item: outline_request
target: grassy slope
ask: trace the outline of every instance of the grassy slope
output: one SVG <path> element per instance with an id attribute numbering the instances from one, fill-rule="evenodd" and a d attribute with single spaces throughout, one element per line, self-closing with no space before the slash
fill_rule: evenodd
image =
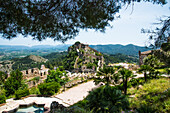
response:
<path id="1" fill-rule="evenodd" d="M 134 92 L 134 97 L 129 99 L 130 103 L 130 107 L 134 109 L 136 109 L 140 112 L 145 111 L 149 110 L 147 111 L 153 112 L 166 113 L 170 112 L 170 80 L 167 78 L 164 78 L 160 79 L 154 79 L 144 84 L 140 89 L 139 87 L 128 89 L 128 94 L 133 94 Z"/>

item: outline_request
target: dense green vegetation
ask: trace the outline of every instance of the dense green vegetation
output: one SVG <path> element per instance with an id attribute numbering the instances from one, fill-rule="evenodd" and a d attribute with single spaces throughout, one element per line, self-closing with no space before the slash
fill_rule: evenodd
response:
<path id="1" fill-rule="evenodd" d="M 29 89 L 27 88 L 23 89 L 20 89 L 15 92 L 15 98 L 17 99 L 21 99 L 19 98 L 24 97 L 30 94 Z"/>
<path id="2" fill-rule="evenodd" d="M 3 81 L 0 87 L 0 103 L 4 103 L 7 97 L 8 98 L 13 97 L 14 94 L 17 100 L 18 99 L 24 96 L 30 95 L 29 94 L 29 92 L 27 84 L 25 84 L 25 81 L 23 79 L 22 73 L 18 70 L 14 71 L 13 70 L 10 74 L 10 78 L 9 76 L 5 81 Z M 2 75 L 5 73 L 1 73 Z"/>
<path id="3" fill-rule="evenodd" d="M 63 67 L 60 67 L 55 70 L 52 70 L 48 73 L 50 73 L 47 77 L 47 78 L 43 84 L 42 82 L 39 86 L 38 84 L 38 88 L 41 94 L 44 95 L 53 95 L 53 94 L 58 92 L 62 85 L 63 87 L 64 85 L 64 91 L 65 89 L 65 85 L 69 80 L 68 75 L 67 77 L 65 70 L 64 72 Z M 35 92 L 38 93 L 38 91 Z"/>
<path id="4" fill-rule="evenodd" d="M 159 50 L 154 50 L 153 53 L 160 61 L 164 63 L 164 67 L 169 67 L 170 69 L 170 49 L 169 51 Z"/>
<path id="5" fill-rule="evenodd" d="M 6 96 L 3 94 L 1 94 L 0 97 L 0 104 L 5 103 L 6 103 Z"/>
<path id="6" fill-rule="evenodd" d="M 114 54 L 108 55 L 104 54 L 104 60 L 106 64 L 113 63 L 125 62 L 132 63 L 137 63 L 138 65 L 138 57 L 136 56 L 126 55 L 122 54 L 118 53 L 120 54 Z"/>
<path id="7" fill-rule="evenodd" d="M 51 82 L 47 83 L 40 83 L 42 84 L 38 85 L 38 88 L 41 94 L 44 95 L 52 95 L 58 92 L 60 88 L 60 84 L 56 82 Z"/>
<path id="8" fill-rule="evenodd" d="M 24 86 L 22 84 L 22 77 L 23 77 L 21 72 L 19 70 L 15 70 L 17 71 L 14 71 L 10 73 L 10 77 L 5 81 L 4 86 L 6 92 L 6 96 L 8 96 L 15 93 L 15 91 L 17 91 L 20 87 Z"/>
<path id="9" fill-rule="evenodd" d="M 7 80 L 7 74 L 3 72 L 0 71 L 0 85 L 2 85 L 5 81 L 6 78 Z"/>
<path id="10" fill-rule="evenodd" d="M 29 89 L 30 94 L 35 94 L 39 95 L 40 93 L 39 89 L 37 87 L 33 87 Z"/>
<path id="11" fill-rule="evenodd" d="M 162 63 L 161 63 L 159 59 L 155 56 L 153 55 L 149 55 L 149 56 L 144 58 L 143 62 L 145 63 L 139 67 L 141 68 L 137 71 L 145 73 L 144 74 L 145 82 L 146 82 L 148 77 L 157 78 L 157 76 L 158 76 L 162 73 L 158 70 L 156 69 L 159 68 L 164 64 Z"/>
<path id="12" fill-rule="evenodd" d="M 170 50 L 170 42 L 166 43 L 164 43 L 161 45 L 161 49 L 166 52 Z"/>
<path id="13" fill-rule="evenodd" d="M 63 70 L 61 69 L 64 67 L 60 67 L 55 70 L 51 70 L 49 75 L 48 75 L 46 80 L 44 81 L 47 83 L 52 82 L 56 82 L 60 84 L 61 86 L 65 84 L 66 81 L 67 83 L 69 79 L 67 75 L 66 76 L 66 72 Z"/>
<path id="14" fill-rule="evenodd" d="M 54 52 L 47 55 L 44 55 L 43 58 L 45 58 L 49 60 L 58 59 L 59 59 L 65 56 L 66 54 L 67 56 L 67 52 Z"/>
<path id="15" fill-rule="evenodd" d="M 0 86 L 0 104 L 5 103 L 6 103 L 6 98 L 5 91 L 2 86 L 1 88 Z"/>
<path id="16" fill-rule="evenodd" d="M 72 51 L 68 53 L 63 61 L 64 63 L 64 68 L 68 70 L 70 70 L 74 69 L 74 65 L 77 57 L 78 57 L 78 53 L 76 51 Z"/>

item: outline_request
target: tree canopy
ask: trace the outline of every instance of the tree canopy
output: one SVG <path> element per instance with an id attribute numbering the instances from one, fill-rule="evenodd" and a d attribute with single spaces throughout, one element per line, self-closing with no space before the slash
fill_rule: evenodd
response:
<path id="1" fill-rule="evenodd" d="M 167 51 L 168 49 L 168 43 L 165 42 L 167 42 L 169 42 L 170 38 L 170 16 L 166 16 L 161 18 L 159 23 L 156 23 L 156 25 L 161 25 L 161 27 L 156 27 L 154 30 L 150 29 L 144 29 L 140 30 L 143 32 L 141 33 L 145 33 L 149 34 L 149 43 L 148 47 L 150 48 L 154 48 L 167 47 L 165 50 Z M 163 45 L 162 47 L 162 43 L 163 44 L 165 45 Z M 164 43 L 165 43 L 167 44 L 164 44 Z"/>
<path id="2" fill-rule="evenodd" d="M 64 42 L 75 37 L 79 33 L 80 29 L 93 29 L 98 30 L 104 32 L 106 27 L 109 26 L 109 22 L 114 20 L 116 12 L 118 12 L 121 7 L 131 3 L 144 1 L 147 2 L 151 2 L 157 4 L 166 4 L 166 0 L 4 0 L 0 0 L 1 5 L 0 6 L 0 33 L 3 38 L 9 39 L 17 37 L 17 34 L 22 34 L 24 37 L 29 35 L 33 37 L 33 39 L 39 40 L 39 41 L 43 40 L 47 38 L 52 38 L 52 39 Z"/>

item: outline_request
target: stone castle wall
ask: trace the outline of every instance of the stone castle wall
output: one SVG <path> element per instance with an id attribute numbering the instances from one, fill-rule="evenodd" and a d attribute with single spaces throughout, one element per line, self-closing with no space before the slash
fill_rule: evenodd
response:
<path id="1" fill-rule="evenodd" d="M 23 73 L 23 77 L 24 79 L 28 79 L 33 77 L 40 76 L 42 78 L 43 78 L 49 74 L 48 72 L 49 70 L 47 67 L 46 69 L 44 65 L 40 66 L 44 68 L 38 69 L 39 68 L 34 68 L 26 70 L 20 71 Z"/>

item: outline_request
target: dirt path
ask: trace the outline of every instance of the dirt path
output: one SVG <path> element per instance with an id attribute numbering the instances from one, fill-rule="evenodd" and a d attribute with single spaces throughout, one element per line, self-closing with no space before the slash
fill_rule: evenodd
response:
<path id="1" fill-rule="evenodd" d="M 77 62 L 79 58 L 79 55 L 76 59 L 74 66 L 74 68 L 77 68 Z"/>

